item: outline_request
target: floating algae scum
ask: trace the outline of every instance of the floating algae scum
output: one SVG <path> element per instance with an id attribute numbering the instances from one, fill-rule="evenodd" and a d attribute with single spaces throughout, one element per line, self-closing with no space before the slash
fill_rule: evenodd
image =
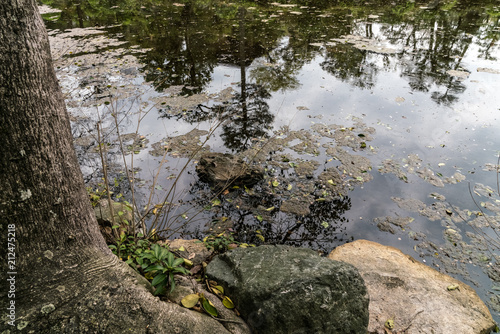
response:
<path id="1" fill-rule="evenodd" d="M 302 245 L 326 252 L 348 240 L 364 238 L 396 247 L 435 268 L 463 280 L 475 287 L 498 322 L 500 278 L 497 269 L 500 200 L 497 185 L 499 91 L 500 87 L 498 4 L 472 1 L 444 2 L 433 8 L 417 2 L 397 2 L 388 6 L 377 1 L 361 6 L 329 7 L 318 1 L 317 8 L 296 4 L 238 5 L 218 2 L 128 4 L 109 9 L 86 3 L 43 14 L 49 31 L 56 69 L 73 119 L 73 135 L 86 181 L 92 186 L 102 181 L 96 126 L 99 122 L 115 195 L 131 196 L 118 139 L 119 132 L 127 164 L 134 177 L 133 183 L 138 207 L 161 202 L 165 193 L 174 186 L 172 236 L 197 237 L 230 228 L 241 242 Z M 264 180 L 251 187 L 240 186 L 217 196 L 198 178 L 194 167 L 205 152 L 229 153 L 264 169 Z M 176 178 L 185 165 L 185 173 Z"/>

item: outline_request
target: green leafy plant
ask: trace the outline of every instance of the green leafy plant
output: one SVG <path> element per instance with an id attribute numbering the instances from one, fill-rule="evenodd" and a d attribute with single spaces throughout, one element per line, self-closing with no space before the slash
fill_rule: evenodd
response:
<path id="1" fill-rule="evenodd" d="M 123 232 L 117 240 L 116 239 L 117 244 L 108 246 L 114 254 L 131 266 L 135 270 L 140 272 L 144 263 L 143 255 L 150 250 L 151 246 L 151 241 L 144 239 L 139 239 L 143 236 L 140 233 L 136 238 Z"/>
<path id="2" fill-rule="evenodd" d="M 154 295 L 165 294 L 169 286 L 171 293 L 175 288 L 174 274 L 184 274 L 188 275 L 189 271 L 180 265 L 184 263 L 184 259 L 180 258 L 175 258 L 173 253 L 168 250 L 168 249 L 157 244 L 153 244 L 150 251 L 146 252 L 141 255 L 143 263 L 142 267 L 146 273 L 151 273 L 152 278 L 152 284 L 156 289 Z"/>
<path id="3" fill-rule="evenodd" d="M 87 192 L 90 200 L 93 207 L 96 207 L 101 199 L 102 198 L 106 198 L 108 189 L 107 188 L 103 183 L 99 183 L 95 189 L 92 187 L 87 187 Z"/>
<path id="4" fill-rule="evenodd" d="M 224 232 L 216 235 L 210 235 L 205 237 L 202 241 L 206 248 L 212 251 L 216 254 L 220 254 L 225 252 L 231 249 L 239 247 L 243 248 L 250 247 L 256 247 L 253 244 L 241 243 L 235 240 L 231 232 Z"/>
<path id="5" fill-rule="evenodd" d="M 216 235 L 212 235 L 206 236 L 203 240 L 204 245 L 210 250 L 218 254 L 223 253 L 230 249 L 230 245 L 235 245 L 237 248 L 236 242 L 231 234 L 225 232 Z"/>

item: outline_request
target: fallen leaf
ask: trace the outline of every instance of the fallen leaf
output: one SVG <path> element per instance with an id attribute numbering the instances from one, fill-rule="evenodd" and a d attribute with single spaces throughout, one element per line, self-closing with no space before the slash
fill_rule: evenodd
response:
<path id="1" fill-rule="evenodd" d="M 234 304 L 229 297 L 226 296 L 222 301 L 223 305 L 227 308 L 229 309 L 233 309 L 235 307 Z"/>
<path id="2" fill-rule="evenodd" d="M 211 302 L 202 294 L 200 296 L 201 303 L 204 310 L 209 314 L 215 317 L 219 316 L 218 315 L 218 311 L 217 310 Z"/>
<path id="3" fill-rule="evenodd" d="M 191 308 L 195 306 L 198 302 L 200 298 L 198 294 L 191 294 L 186 296 L 181 300 L 181 304 L 185 307 L 188 308 Z"/>

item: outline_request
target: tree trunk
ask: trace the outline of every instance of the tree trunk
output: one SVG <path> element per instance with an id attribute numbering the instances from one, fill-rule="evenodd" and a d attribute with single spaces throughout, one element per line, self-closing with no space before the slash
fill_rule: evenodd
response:
<path id="1" fill-rule="evenodd" d="M 205 315 L 182 308 L 176 304 L 166 303 L 152 296 L 149 283 L 110 252 L 100 233 L 86 193 L 72 142 L 69 119 L 52 65 L 47 34 L 34 0 L 2 0 L 0 4 L 0 216 L 1 248 L 0 333 L 53 333 L 228 333 L 221 324 Z"/>

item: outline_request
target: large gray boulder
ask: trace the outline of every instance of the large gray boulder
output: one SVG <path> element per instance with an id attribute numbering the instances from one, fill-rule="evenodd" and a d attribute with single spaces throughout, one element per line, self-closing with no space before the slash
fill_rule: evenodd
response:
<path id="1" fill-rule="evenodd" d="M 218 256 L 209 264 L 206 271 L 207 275 L 225 288 L 225 294 L 229 296 L 254 333 L 291 334 L 362 333 L 366 333 L 368 322 L 368 302 L 367 291 L 360 275 L 353 266 L 321 257 L 313 250 L 283 246 L 261 246 L 254 248 L 239 248 Z"/>
<path id="2" fill-rule="evenodd" d="M 369 310 L 370 314 L 369 334 L 402 333 L 413 334 L 450 333 L 487 334 L 496 327 L 490 313 L 473 289 L 464 283 L 437 271 L 419 262 L 395 248 L 364 240 L 359 240 L 339 247 L 332 251 L 328 257 L 334 260 L 347 262 L 358 268 L 365 281 L 370 298 Z"/>

